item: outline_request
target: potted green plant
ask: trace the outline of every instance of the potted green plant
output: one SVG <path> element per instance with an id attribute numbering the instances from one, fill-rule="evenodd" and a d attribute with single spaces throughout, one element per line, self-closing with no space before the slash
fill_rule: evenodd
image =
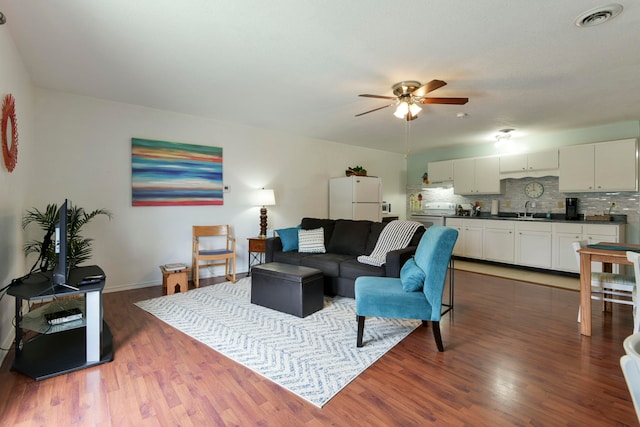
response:
<path id="1" fill-rule="evenodd" d="M 74 205 L 69 209 L 68 257 L 69 259 L 68 264 L 69 268 L 73 268 L 92 258 L 92 243 L 93 239 L 84 237 L 80 234 L 83 226 L 99 215 L 106 215 L 110 220 L 112 216 L 111 212 L 105 209 L 97 209 L 88 213 L 81 207 Z M 22 220 L 22 226 L 25 230 L 30 224 L 34 223 L 38 225 L 43 233 L 43 237 L 53 228 L 58 218 L 59 212 L 59 207 L 55 204 L 48 204 L 44 212 L 35 207 L 27 211 Z M 27 256 L 32 253 L 40 254 L 42 247 L 43 240 L 32 240 L 26 243 L 24 247 L 25 255 Z M 49 245 L 45 258 L 48 262 L 49 268 L 53 268 L 57 263 L 57 258 L 53 245 Z"/>
<path id="2" fill-rule="evenodd" d="M 345 171 L 346 176 L 350 176 L 354 175 L 359 176 L 367 176 L 367 170 L 360 166 L 353 166 L 355 167 L 350 167 L 347 169 Z"/>

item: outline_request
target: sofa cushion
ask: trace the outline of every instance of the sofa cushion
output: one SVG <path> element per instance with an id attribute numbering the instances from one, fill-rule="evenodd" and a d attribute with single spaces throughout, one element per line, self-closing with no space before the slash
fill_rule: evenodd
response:
<path id="1" fill-rule="evenodd" d="M 325 249 L 328 245 L 331 237 L 334 230 L 335 220 L 329 219 L 303 218 L 301 222 L 301 228 L 306 230 L 315 229 L 322 227 L 324 230 L 324 239 Z"/>
<path id="2" fill-rule="evenodd" d="M 423 288 L 425 277 L 425 273 L 416 263 L 413 257 L 405 263 L 400 272 L 400 278 L 403 288 L 405 292 L 413 292 L 422 290 Z"/>
<path id="3" fill-rule="evenodd" d="M 282 243 L 282 251 L 285 252 L 291 251 L 298 250 L 298 230 L 300 229 L 300 226 L 275 230 Z"/>
<path id="4" fill-rule="evenodd" d="M 368 255 L 372 253 L 375 248 L 375 246 L 382 231 L 387 224 L 388 223 L 374 222 L 371 225 L 367 243 L 365 250 L 363 253 Z"/>
<path id="5" fill-rule="evenodd" d="M 327 247 L 327 252 L 332 253 L 354 255 L 361 255 L 365 253 L 372 222 L 365 220 L 336 220 L 334 229 L 331 238 Z"/>
<path id="6" fill-rule="evenodd" d="M 375 276 L 382 277 L 386 276 L 386 266 L 379 267 L 361 263 L 354 258 L 343 261 L 340 265 L 340 277 L 347 279 L 354 280 L 358 277 L 363 276 Z"/>
<path id="7" fill-rule="evenodd" d="M 325 253 L 326 251 L 324 241 L 324 230 L 321 226 L 320 228 L 309 230 L 298 230 L 298 251 L 302 253 Z"/>
<path id="8" fill-rule="evenodd" d="M 316 254 L 302 258 L 300 265 L 315 268 L 321 270 L 325 276 L 336 277 L 340 275 L 340 263 L 353 257 L 349 255 L 326 253 L 324 254 Z"/>
<path id="9" fill-rule="evenodd" d="M 414 235 L 408 246 L 415 246 L 417 247 L 420 242 L 421 239 L 426 230 L 427 229 L 423 226 L 422 226 L 418 228 L 414 234 Z"/>
<path id="10" fill-rule="evenodd" d="M 278 251 L 273 253 L 273 258 L 270 262 L 276 262 L 294 265 L 301 265 L 301 260 L 306 257 L 313 255 L 313 254 L 304 253 L 300 253 L 295 251 L 286 252 Z"/>

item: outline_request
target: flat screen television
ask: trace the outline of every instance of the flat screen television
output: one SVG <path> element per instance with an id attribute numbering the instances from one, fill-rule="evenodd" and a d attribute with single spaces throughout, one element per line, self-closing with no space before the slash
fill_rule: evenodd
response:
<path id="1" fill-rule="evenodd" d="M 54 239 L 54 250 L 57 256 L 57 263 L 52 273 L 52 286 L 58 285 L 77 289 L 68 284 L 69 270 L 68 253 L 69 247 L 68 243 L 70 222 L 69 219 L 69 214 L 71 210 L 71 204 L 69 200 L 65 199 L 64 203 L 59 207 L 58 214 L 58 218 L 55 224 Z"/>

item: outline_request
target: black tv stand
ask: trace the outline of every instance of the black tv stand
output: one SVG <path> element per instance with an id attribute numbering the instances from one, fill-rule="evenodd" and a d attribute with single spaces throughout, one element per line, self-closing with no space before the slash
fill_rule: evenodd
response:
<path id="1" fill-rule="evenodd" d="M 59 284 L 55 286 L 59 286 L 62 287 L 76 291 L 79 291 L 79 288 L 75 287 L 68 284 Z"/>
<path id="2" fill-rule="evenodd" d="M 112 361 L 113 357 L 113 348 L 112 337 L 109 327 L 103 319 L 102 306 L 102 292 L 105 285 L 105 279 L 93 283 L 77 286 L 85 277 L 105 274 L 99 266 L 88 266 L 72 269 L 69 273 L 68 287 L 52 285 L 51 272 L 38 273 L 26 278 L 18 285 L 9 288 L 7 293 L 15 297 L 15 359 L 11 369 L 38 380 L 43 379 Z M 83 319 L 49 327 L 44 318 L 45 307 L 29 318 L 30 312 L 23 316 L 22 311 L 23 301 L 35 301 L 72 295 L 85 295 Z M 24 329 L 34 330 L 40 334 L 27 341 L 24 340 Z M 41 317 L 41 328 L 37 322 Z"/>

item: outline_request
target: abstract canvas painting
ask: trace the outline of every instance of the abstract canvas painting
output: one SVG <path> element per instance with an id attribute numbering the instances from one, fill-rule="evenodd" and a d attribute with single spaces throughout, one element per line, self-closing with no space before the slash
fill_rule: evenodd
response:
<path id="1" fill-rule="evenodd" d="M 216 147 L 188 144 L 132 138 L 132 206 L 223 205 L 222 148 Z"/>

